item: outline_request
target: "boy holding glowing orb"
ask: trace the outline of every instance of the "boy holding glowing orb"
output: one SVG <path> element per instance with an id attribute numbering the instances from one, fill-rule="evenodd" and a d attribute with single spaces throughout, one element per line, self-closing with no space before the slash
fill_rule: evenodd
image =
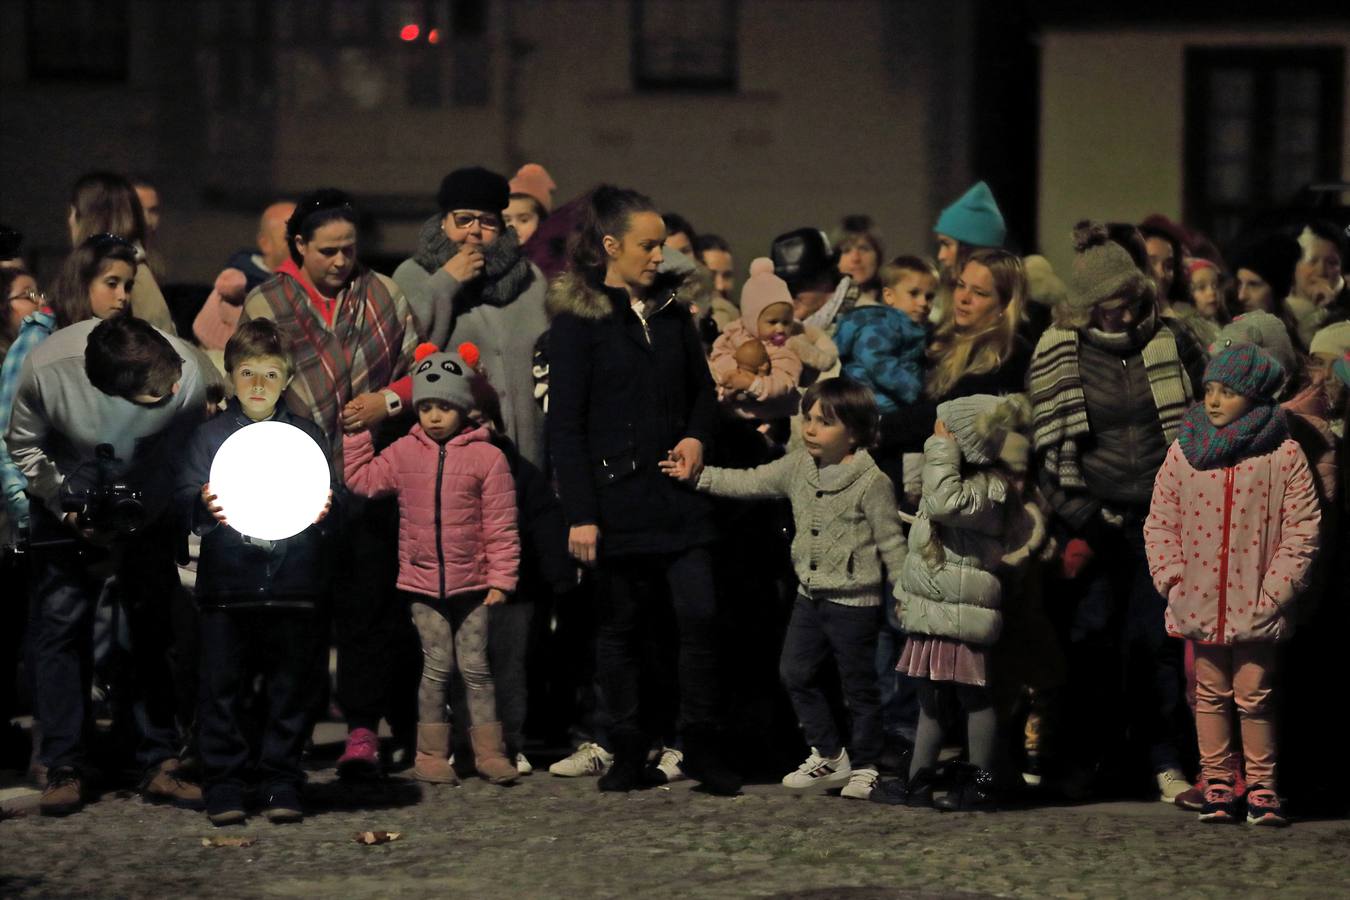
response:
<path id="1" fill-rule="evenodd" d="M 200 753 L 204 769 L 208 818 L 218 826 L 245 821 L 244 793 L 250 752 L 237 716 L 241 698 L 259 669 L 265 674 L 267 712 L 256 769 L 265 815 L 275 823 L 301 820 L 301 758 L 321 633 L 315 606 L 328 587 L 323 522 L 331 503 L 328 445 L 319 427 L 279 403 L 295 371 L 291 353 L 275 323 L 259 318 L 245 323 L 227 343 L 224 359 L 235 393 L 224 411 L 198 428 L 187 443 L 178 475 L 176 495 L 193 531 L 202 536 L 196 587 L 201 633 Z M 291 496 L 291 490 L 308 484 L 308 496 Z M 284 520 L 298 508 L 300 520 L 288 526 Z M 281 508 L 268 508 L 267 500 L 275 500 Z M 249 496 L 260 488 L 263 497 Z"/>
<path id="2" fill-rule="evenodd" d="M 464 681 L 475 766 L 482 777 L 496 784 L 512 782 L 520 773 L 506 758 L 488 655 L 488 606 L 503 603 L 516 588 L 520 556 L 514 481 L 505 454 L 490 442 L 490 430 L 471 421 L 468 413 L 475 408 L 474 371 L 460 354 L 436 352 L 434 345 L 419 346 L 413 373 L 413 400 L 420 424 L 377 456 L 368 430 L 344 436 L 343 451 L 346 485 L 360 496 L 398 495 L 399 505 L 399 572 L 396 586 L 407 601 L 422 644 L 424 664 L 418 694 L 417 751 L 413 777 L 429 783 L 458 783 L 449 759 L 451 728 L 445 714 L 450 673 L 456 665 Z"/>

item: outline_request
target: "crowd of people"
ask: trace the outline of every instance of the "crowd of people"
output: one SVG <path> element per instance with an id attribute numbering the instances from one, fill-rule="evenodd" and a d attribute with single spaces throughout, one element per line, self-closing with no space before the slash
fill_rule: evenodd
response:
<path id="1" fill-rule="evenodd" d="M 499 786 L 531 774 L 526 738 L 571 745 L 548 772 L 627 792 L 689 778 L 716 795 L 736 795 L 747 778 L 885 804 L 968 812 L 1061 799 L 1153 796 L 1215 822 L 1287 825 L 1290 812 L 1344 811 L 1345 798 L 1326 761 L 1339 733 L 1322 710 L 1346 616 L 1350 294 L 1341 273 L 1346 235 L 1325 221 L 1244 236 L 1223 254 L 1206 236 L 1157 214 L 1136 223 L 1081 221 L 1068 270 L 1011 251 L 994 193 L 980 181 L 939 214 L 932 245 L 889 257 L 869 216 L 845 216 L 833 235 L 808 226 L 780 234 L 746 267 L 726 243 L 632 189 L 603 185 L 557 207 L 550 173 L 530 163 L 512 178 L 475 166 L 445 176 L 410 256 L 387 276 L 360 262 L 362 218 L 349 194 L 327 187 L 264 209 L 254 247 L 233 253 L 181 337 L 155 271 L 159 196 L 151 182 L 98 171 L 78 179 L 67 211 L 72 251 L 46 293 L 25 267 L 18 233 L 6 228 L 1 266 L 0 471 L 5 496 L 4 755 L 41 784 L 43 814 L 71 815 L 130 767 L 145 800 L 204 810 L 213 824 L 302 819 L 311 729 L 328 713 L 347 723 L 338 776 L 369 781 L 400 767 L 425 784 L 454 784 L 472 772 Z M 262 421 L 293 425 L 328 459 L 331 495 L 311 526 L 277 541 L 241 533 L 211 482 L 212 461 L 231 435 Z M 27 696 L 34 718 L 31 741 L 10 722 Z"/>

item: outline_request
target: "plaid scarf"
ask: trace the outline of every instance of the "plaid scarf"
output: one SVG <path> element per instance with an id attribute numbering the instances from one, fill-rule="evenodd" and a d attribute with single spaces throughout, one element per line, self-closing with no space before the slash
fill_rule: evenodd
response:
<path id="1" fill-rule="evenodd" d="M 337 307 L 331 328 L 316 307 L 320 298 L 290 259 L 278 268 L 277 276 L 258 288 L 282 334 L 289 340 L 295 361 L 295 376 L 290 388 L 334 446 L 340 446 L 342 407 L 356 395 L 383 389 L 407 372 L 418 339 L 405 303 L 395 300 L 375 273 L 359 265 L 348 287 L 337 299 Z"/>
<path id="2" fill-rule="evenodd" d="M 1287 421 L 1283 410 L 1271 403 L 1257 404 L 1236 420 L 1221 428 L 1216 428 L 1209 419 L 1203 403 L 1197 403 L 1188 410 L 1183 419 L 1178 442 L 1187 460 L 1195 470 L 1205 470 L 1229 467 L 1244 459 L 1268 454 L 1277 449 L 1289 435 Z"/>
<path id="3" fill-rule="evenodd" d="M 1043 457 L 1043 464 L 1063 489 L 1086 489 L 1080 465 L 1077 438 L 1089 432 L 1087 407 L 1079 369 L 1079 335 L 1078 331 L 1052 327 L 1041 338 L 1029 370 L 1030 397 L 1033 407 L 1033 446 Z M 1175 337 L 1168 328 L 1159 326 L 1140 351 L 1166 442 L 1171 443 L 1177 436 L 1183 413 L 1193 398 L 1190 380 L 1182 366 Z"/>

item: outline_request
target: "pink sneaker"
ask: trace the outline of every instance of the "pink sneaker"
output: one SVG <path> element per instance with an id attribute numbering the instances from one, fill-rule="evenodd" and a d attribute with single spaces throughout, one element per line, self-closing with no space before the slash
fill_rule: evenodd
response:
<path id="1" fill-rule="evenodd" d="M 379 739 L 375 733 L 365 728 L 355 728 L 349 733 L 344 752 L 337 762 L 337 770 L 339 777 L 346 779 L 366 779 L 378 777 L 380 773 L 379 750 Z"/>

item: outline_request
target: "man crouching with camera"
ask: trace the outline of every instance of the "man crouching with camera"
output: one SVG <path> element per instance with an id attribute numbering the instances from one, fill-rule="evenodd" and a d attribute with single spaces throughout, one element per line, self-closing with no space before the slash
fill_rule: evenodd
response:
<path id="1" fill-rule="evenodd" d="M 105 581 L 116 574 L 133 645 L 133 715 L 138 733 L 137 762 L 145 771 L 139 789 L 147 801 L 201 808 L 201 788 L 180 777 L 173 683 L 167 653 L 172 642 L 170 609 L 177 584 L 171 505 L 173 453 L 207 413 L 207 390 L 216 378 L 190 346 L 129 315 L 102 320 L 87 320 L 58 330 L 33 350 L 24 363 L 7 436 L 10 454 L 28 481 L 27 492 L 33 500 L 30 537 L 33 570 L 36 713 L 42 724 L 41 759 L 49 774 L 39 807 L 44 815 L 66 815 L 82 808 L 87 787 L 93 614 Z"/>

